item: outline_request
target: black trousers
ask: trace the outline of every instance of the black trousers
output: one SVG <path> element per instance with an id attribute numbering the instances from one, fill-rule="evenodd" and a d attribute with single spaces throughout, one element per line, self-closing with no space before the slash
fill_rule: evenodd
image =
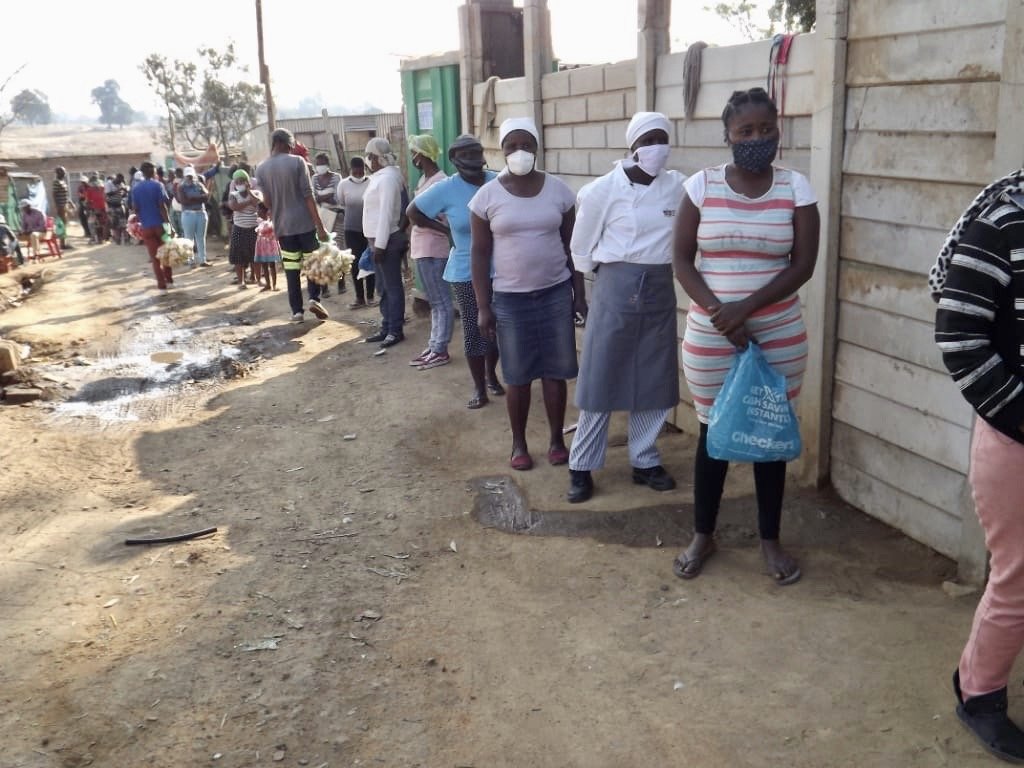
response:
<path id="1" fill-rule="evenodd" d="M 728 469 L 729 462 L 709 457 L 707 450 L 707 439 L 708 425 L 701 423 L 694 469 L 694 500 L 695 532 L 707 535 L 714 533 Z M 786 461 L 754 463 L 755 488 L 757 501 L 759 534 L 761 539 L 774 540 L 779 539 L 782 507 L 786 475 Z"/>
<path id="2" fill-rule="evenodd" d="M 361 280 L 354 278 L 358 271 L 358 260 L 367 247 L 368 243 L 367 239 L 362 232 L 354 230 L 345 230 L 344 234 L 346 247 L 351 251 L 356 260 L 352 267 L 353 275 L 352 282 L 354 287 L 357 301 L 362 302 L 374 299 L 376 281 L 375 275 L 371 275 Z"/>

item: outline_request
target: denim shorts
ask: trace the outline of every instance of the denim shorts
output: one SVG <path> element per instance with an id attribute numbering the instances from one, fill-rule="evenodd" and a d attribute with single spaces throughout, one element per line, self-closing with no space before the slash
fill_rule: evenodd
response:
<path id="1" fill-rule="evenodd" d="M 516 386 L 526 385 L 537 379 L 567 380 L 576 378 L 578 371 L 575 330 L 573 314 L 573 295 L 571 281 L 567 281 L 548 288 L 525 293 L 493 292 L 493 306 L 497 328 L 497 340 L 502 370 L 506 383 Z"/>

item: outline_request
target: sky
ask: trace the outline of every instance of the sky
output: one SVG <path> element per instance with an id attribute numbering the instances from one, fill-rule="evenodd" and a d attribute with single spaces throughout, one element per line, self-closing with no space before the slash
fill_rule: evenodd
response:
<path id="1" fill-rule="evenodd" d="M 161 53 L 171 59 L 192 59 L 199 46 L 221 47 L 232 39 L 241 60 L 248 63 L 253 82 L 258 80 L 254 0 L 181 0 L 137 8 L 122 15 L 75 0 L 52 0 L 46 7 L 46 18 L 60 21 L 48 26 L 44 35 L 6 34 L 0 64 L 0 82 L 22 64 L 27 64 L 0 96 L 0 112 L 8 111 L 10 99 L 25 87 L 45 92 L 55 113 L 98 118 L 99 110 L 90 100 L 90 91 L 110 78 L 119 81 L 122 97 L 135 109 L 156 117 L 163 112 L 138 67 L 150 52 Z M 323 106 L 342 105 L 359 112 L 370 104 L 388 112 L 401 111 L 399 60 L 458 49 L 458 8 L 465 0 L 344 0 L 332 3 L 321 0 L 263 0 L 265 49 L 277 108 L 294 108 L 308 98 Z M 597 64 L 636 57 L 636 0 L 548 0 L 555 56 L 563 62 Z M 744 42 L 741 32 L 706 9 L 714 0 L 672 0 L 672 51 L 681 51 L 697 39 L 720 46 Z M 6 30 L 29 30 L 39 21 L 38 10 L 29 3 L 16 2 L 4 11 Z M 141 22 L 147 17 L 152 20 L 147 29 Z"/>

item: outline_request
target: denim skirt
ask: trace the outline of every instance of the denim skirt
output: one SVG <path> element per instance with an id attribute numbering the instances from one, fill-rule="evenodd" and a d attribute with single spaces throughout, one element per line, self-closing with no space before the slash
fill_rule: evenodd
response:
<path id="1" fill-rule="evenodd" d="M 526 385 L 539 378 L 561 380 L 575 379 L 578 371 L 575 330 L 573 314 L 573 295 L 571 282 L 567 280 L 554 286 L 536 291 L 517 293 L 496 291 L 493 295 L 493 308 L 496 319 L 498 348 L 502 370 L 506 383 L 515 386 Z"/>

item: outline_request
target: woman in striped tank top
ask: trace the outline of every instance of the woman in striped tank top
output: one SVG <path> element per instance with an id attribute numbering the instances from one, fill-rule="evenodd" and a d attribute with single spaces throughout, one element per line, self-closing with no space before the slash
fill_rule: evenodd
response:
<path id="1" fill-rule="evenodd" d="M 796 290 L 813 274 L 818 246 L 819 218 L 814 192 L 802 174 L 773 165 L 780 137 L 777 108 L 763 88 L 734 92 L 722 113 L 726 142 L 733 152 L 733 162 L 690 176 L 676 222 L 674 260 L 677 279 L 691 299 L 682 349 L 684 374 L 701 424 L 695 466 L 694 496 L 695 534 L 689 546 L 675 559 L 674 572 L 681 578 L 696 578 L 705 562 L 715 551 L 714 530 L 729 463 L 709 457 L 707 450 L 707 416 L 738 351 L 754 340 L 761 346 L 770 364 L 786 376 L 790 400 L 798 396 L 807 359 L 807 338 Z M 770 572 L 780 585 L 795 583 L 802 575 L 796 561 L 782 549 L 779 539 L 786 462 L 754 463 L 761 553 Z"/>

